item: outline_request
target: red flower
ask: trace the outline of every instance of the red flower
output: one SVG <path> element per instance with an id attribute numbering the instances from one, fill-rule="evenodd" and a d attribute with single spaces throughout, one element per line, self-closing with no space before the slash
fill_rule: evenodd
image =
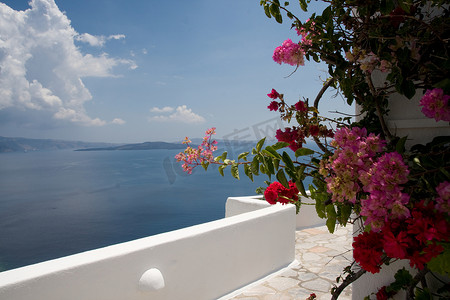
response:
<path id="1" fill-rule="evenodd" d="M 320 130 L 319 126 L 315 125 L 311 125 L 309 128 L 309 132 L 311 136 L 316 136 L 318 135 Z"/>
<path id="2" fill-rule="evenodd" d="M 274 101 L 272 101 L 267 108 L 271 111 L 277 111 L 279 107 L 279 106 L 278 102 Z"/>
<path id="3" fill-rule="evenodd" d="M 407 236 L 407 233 L 403 231 L 399 232 L 396 237 L 391 231 L 384 231 L 383 243 L 383 247 L 385 252 L 389 257 L 402 259 L 406 258 L 407 254 L 407 249 L 412 246 L 410 244 L 411 238 Z"/>
<path id="4" fill-rule="evenodd" d="M 299 191 L 294 183 L 290 181 L 289 184 L 289 189 L 285 188 L 282 184 L 278 182 L 274 182 L 267 187 L 264 193 L 264 196 L 267 202 L 271 204 L 275 204 L 278 202 L 284 204 L 286 204 L 292 201 L 298 201 L 298 195 Z"/>
<path id="5" fill-rule="evenodd" d="M 384 287 L 380 288 L 376 294 L 376 299 L 379 300 L 388 300 L 388 295 L 386 291 L 386 286 L 382 286 Z"/>
<path id="6" fill-rule="evenodd" d="M 287 128 L 284 132 L 280 129 L 279 128 L 276 132 L 276 137 L 279 142 L 285 142 L 290 144 L 289 148 L 294 151 L 295 151 L 303 146 L 301 145 L 305 142 L 303 132 L 299 131 L 297 128 L 293 127 L 294 128 Z"/>
<path id="7" fill-rule="evenodd" d="M 273 99 L 275 99 L 279 98 L 280 94 L 274 89 L 272 89 L 271 93 L 267 94 L 267 96 Z"/>
<path id="8" fill-rule="evenodd" d="M 295 104 L 295 106 L 296 110 L 301 112 L 305 112 L 309 109 L 308 108 L 305 102 L 301 101 L 300 101 Z"/>
<path id="9" fill-rule="evenodd" d="M 418 250 L 413 253 L 411 257 L 409 257 L 410 261 L 410 266 L 412 267 L 416 266 L 417 268 L 421 270 L 423 269 L 425 264 L 429 262 L 432 258 L 437 256 L 443 252 L 444 250 L 443 246 L 434 244 L 430 244 L 421 251 Z"/>
<path id="10" fill-rule="evenodd" d="M 382 234 L 378 232 L 365 232 L 355 237 L 354 236 L 353 249 L 354 249 L 353 254 L 355 261 L 360 264 L 361 267 L 367 271 L 375 274 L 379 272 L 382 264 L 382 254 L 383 256 L 382 247 Z"/>

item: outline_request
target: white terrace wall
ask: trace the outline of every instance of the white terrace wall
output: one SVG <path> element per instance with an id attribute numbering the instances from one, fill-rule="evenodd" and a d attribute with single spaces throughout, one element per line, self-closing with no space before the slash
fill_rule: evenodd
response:
<path id="1" fill-rule="evenodd" d="M 226 211 L 225 213 L 226 217 L 234 216 L 242 213 L 246 213 L 255 210 L 272 206 L 267 201 L 263 200 L 261 196 L 247 196 L 243 197 L 228 197 L 226 204 Z M 300 195 L 302 203 L 306 203 L 300 207 L 299 214 L 296 215 L 296 229 L 299 230 L 307 228 L 321 226 L 326 224 L 326 219 L 318 218 L 314 203 L 312 199 L 301 196 Z M 294 206 L 290 204 L 289 206 Z"/>
<path id="2" fill-rule="evenodd" d="M 295 260 L 295 208 L 291 206 L 273 206 L 248 213 L 137 240 L 90 251 L 0 273 L 0 299 L 17 300 L 125 300 L 162 299 L 166 300 L 179 299 L 211 300 L 219 298 L 285 267 Z"/>

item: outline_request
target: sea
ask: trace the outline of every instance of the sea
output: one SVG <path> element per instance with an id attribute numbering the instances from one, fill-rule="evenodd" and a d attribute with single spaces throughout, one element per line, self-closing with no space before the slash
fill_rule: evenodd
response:
<path id="1" fill-rule="evenodd" d="M 264 181 L 267 177 L 257 176 L 254 183 L 242 173 L 240 181 L 233 178 L 227 169 L 223 178 L 214 165 L 207 171 L 200 167 L 194 170 L 193 174 L 189 175 L 182 171 L 181 164 L 176 162 L 174 157 L 180 150 L 77 151 L 72 150 L 56 150 L 21 153 L 0 153 L 0 271 L 8 270 L 106 246 L 153 235 L 223 218 L 225 213 L 225 204 L 227 197 L 254 195 L 257 187 L 265 186 Z"/>

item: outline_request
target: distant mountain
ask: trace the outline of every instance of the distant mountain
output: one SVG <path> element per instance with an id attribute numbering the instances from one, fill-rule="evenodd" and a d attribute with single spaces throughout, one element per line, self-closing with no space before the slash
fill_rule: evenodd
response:
<path id="1" fill-rule="evenodd" d="M 108 143 L 89 142 L 75 141 L 56 140 L 48 139 L 33 139 L 17 137 L 0 137 L 0 153 L 13 152 L 23 152 L 36 151 L 51 150 L 74 149 L 86 148 L 99 147 L 108 147 L 115 146 L 118 144 Z"/>
<path id="2" fill-rule="evenodd" d="M 186 145 L 179 143 L 156 142 L 143 142 L 145 143 L 129 144 L 117 146 L 103 147 L 92 148 L 78 149 L 74 151 L 94 151 L 117 150 L 141 150 L 164 149 L 185 149 Z"/>

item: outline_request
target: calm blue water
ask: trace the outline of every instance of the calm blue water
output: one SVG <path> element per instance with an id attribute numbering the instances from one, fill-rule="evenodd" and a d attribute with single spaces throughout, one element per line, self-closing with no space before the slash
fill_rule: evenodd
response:
<path id="1" fill-rule="evenodd" d="M 27 265 L 76 253 L 223 218 L 226 198 L 232 196 L 253 195 L 256 188 L 264 185 L 265 176 L 257 178 L 255 184 L 242 174 L 240 181 L 235 180 L 228 172 L 223 179 L 215 168 L 206 172 L 200 167 L 190 176 L 182 172 L 180 165 L 174 162 L 173 157 L 180 150 L 114 151 L 77 152 L 70 150 L 59 151 L 0 154 L 0 271 Z"/>

